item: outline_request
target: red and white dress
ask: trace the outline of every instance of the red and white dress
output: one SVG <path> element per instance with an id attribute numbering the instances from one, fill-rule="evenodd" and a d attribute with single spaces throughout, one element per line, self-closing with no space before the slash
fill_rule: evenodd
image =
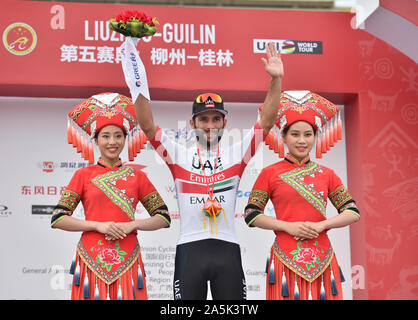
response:
<path id="1" fill-rule="evenodd" d="M 76 171 L 54 210 L 51 221 L 51 227 L 65 216 L 71 215 L 81 200 L 83 206 L 86 220 L 102 222 L 128 222 L 134 220 L 135 211 L 138 200 L 142 203 L 151 216 L 159 215 L 170 223 L 165 203 L 145 174 L 141 171 L 122 165 L 120 161 L 112 168 L 100 160 L 97 164 Z M 147 299 L 147 294 L 144 270 L 136 230 L 129 234 L 124 239 L 115 241 L 107 241 L 104 234 L 94 231 L 83 232 L 77 247 L 75 260 L 71 268 L 73 275 L 72 293 L 71 298 L 76 300 L 81 299 Z"/>
<path id="2" fill-rule="evenodd" d="M 286 155 L 285 159 L 263 169 L 255 183 L 251 192 L 246 210 L 246 221 L 249 226 L 262 214 L 269 199 L 272 201 L 277 219 L 288 222 L 307 221 L 318 222 L 326 219 L 327 197 L 338 211 L 350 210 L 359 216 L 359 212 L 354 201 L 334 171 L 309 160 L 309 157 L 300 163 L 289 155 Z M 325 230 L 317 238 L 298 241 L 286 232 L 274 231 L 276 237 L 271 250 L 268 268 L 266 295 L 268 300 L 283 299 L 342 299 L 341 274 L 335 254 Z"/>

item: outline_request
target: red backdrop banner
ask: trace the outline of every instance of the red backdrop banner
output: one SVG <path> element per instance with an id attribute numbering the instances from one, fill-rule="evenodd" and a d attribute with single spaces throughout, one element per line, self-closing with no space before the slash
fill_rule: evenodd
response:
<path id="1" fill-rule="evenodd" d="M 0 46 L 0 95 L 11 96 L 87 97 L 100 91 L 116 90 L 123 94 L 130 94 L 125 87 L 118 54 L 123 38 L 108 29 L 106 21 L 123 10 L 135 9 L 157 18 L 160 24 L 154 37 L 141 40 L 138 47 L 147 70 L 151 98 L 159 100 L 192 100 L 197 91 L 206 90 L 222 92 L 226 101 L 262 102 L 268 81 L 260 59 L 266 42 L 271 39 L 281 48 L 285 67 L 284 90 L 297 89 L 309 89 L 322 95 L 337 103 L 345 103 L 348 176 L 349 188 L 361 210 L 362 220 L 351 227 L 351 247 L 354 299 L 418 299 L 418 252 L 416 245 L 418 238 L 418 130 L 417 80 L 418 68 L 414 62 L 391 46 L 361 30 L 354 29 L 354 15 L 347 12 L 298 11 L 150 6 L 139 6 L 72 3 L 13 1 L 9 0 L 1 2 L 0 21 L 3 42 Z"/>

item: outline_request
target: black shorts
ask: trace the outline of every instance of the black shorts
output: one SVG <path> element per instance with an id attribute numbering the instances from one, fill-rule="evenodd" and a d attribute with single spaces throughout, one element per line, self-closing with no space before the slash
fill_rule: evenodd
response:
<path id="1" fill-rule="evenodd" d="M 206 239 L 178 245 L 176 249 L 175 268 L 173 288 L 174 296 L 174 300 L 203 300 L 207 299 L 207 283 L 210 282 L 210 288 L 213 300 L 246 300 L 246 285 L 241 260 L 240 248 L 238 244 L 215 239 Z"/>

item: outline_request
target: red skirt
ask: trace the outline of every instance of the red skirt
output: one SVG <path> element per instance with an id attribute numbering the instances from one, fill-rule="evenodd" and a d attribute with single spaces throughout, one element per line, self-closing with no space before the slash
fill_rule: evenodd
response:
<path id="1" fill-rule="evenodd" d="M 138 259 L 116 280 L 109 284 L 100 279 L 93 271 L 89 269 L 82 259 L 76 253 L 75 264 L 75 271 L 73 277 L 71 300 L 107 300 L 105 299 L 115 300 L 119 299 L 124 300 L 148 300 L 146 286 L 144 269 L 142 261 L 141 254 L 139 254 Z M 140 273 L 138 273 L 138 266 L 140 269 Z"/>
<path id="2" fill-rule="evenodd" d="M 320 276 L 317 277 L 314 281 L 310 282 L 301 277 L 284 265 L 276 255 L 272 249 L 268 266 L 268 271 L 266 279 L 266 300 L 293 300 L 297 299 L 306 300 L 310 299 L 315 300 L 325 299 L 326 300 L 343 300 L 340 269 L 335 255 L 334 254 L 329 265 Z"/>

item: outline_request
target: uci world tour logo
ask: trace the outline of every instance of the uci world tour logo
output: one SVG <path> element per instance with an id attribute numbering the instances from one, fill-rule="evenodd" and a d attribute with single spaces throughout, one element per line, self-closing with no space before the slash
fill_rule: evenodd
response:
<path id="1" fill-rule="evenodd" d="M 19 23 L 14 23 L 8 26 L 3 33 L 3 43 L 6 49 L 11 53 L 19 56 L 26 55 L 33 51 L 36 46 L 37 42 L 37 37 L 36 33 L 32 27 L 25 23 L 17 22 Z"/>

